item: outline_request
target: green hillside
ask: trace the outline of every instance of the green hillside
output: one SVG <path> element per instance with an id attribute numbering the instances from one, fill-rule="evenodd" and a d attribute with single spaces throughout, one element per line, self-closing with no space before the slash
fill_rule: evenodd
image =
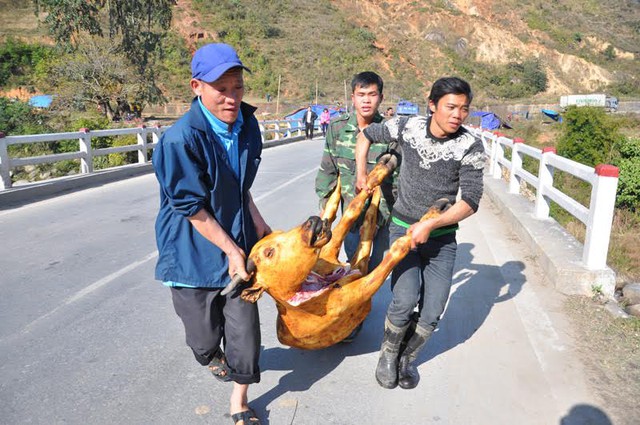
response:
<path id="1" fill-rule="evenodd" d="M 561 93 L 604 91 L 623 97 L 640 97 L 640 3 L 636 0 L 558 0 L 553 2 L 530 0 L 423 1 L 281 0 L 185 0 L 174 3 L 172 26 L 164 38 L 161 60 L 157 62 L 158 84 L 169 102 L 181 102 L 191 97 L 187 83 L 190 52 L 205 42 L 224 41 L 237 47 L 243 60 L 254 71 L 247 81 L 249 98 L 263 99 L 267 93 L 275 97 L 280 79 L 281 99 L 295 103 L 314 101 L 335 103 L 345 101 L 345 88 L 354 73 L 367 69 L 378 71 L 386 81 L 385 93 L 390 103 L 402 98 L 423 102 L 432 82 L 442 75 L 454 74 L 470 80 L 479 100 L 493 103 L 524 100 L 555 101 Z M 14 38 L 30 43 L 54 43 L 42 37 L 48 32 L 33 14 L 33 2 L 0 0 L 0 41 Z M 33 77 L 30 83 L 36 90 L 53 89 L 42 82 Z M 24 84 L 24 78 L 6 80 L 0 90 L 7 92 L 16 81 Z"/>

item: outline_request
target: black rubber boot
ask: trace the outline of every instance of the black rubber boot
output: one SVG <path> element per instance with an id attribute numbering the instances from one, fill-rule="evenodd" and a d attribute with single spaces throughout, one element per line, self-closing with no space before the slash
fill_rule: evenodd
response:
<path id="1" fill-rule="evenodd" d="M 420 378 L 417 367 L 414 363 L 418 355 L 433 332 L 432 328 L 427 329 L 417 326 L 414 333 L 406 343 L 406 346 L 399 360 L 399 377 L 398 382 L 400 387 L 404 389 L 413 389 L 418 385 Z"/>
<path id="2" fill-rule="evenodd" d="M 398 361 L 400 346 L 409 324 L 403 327 L 398 327 L 394 325 L 386 318 L 383 340 L 380 351 L 380 355 L 375 374 L 377 382 L 384 388 L 391 389 L 395 388 L 398 384 Z"/>
<path id="3" fill-rule="evenodd" d="M 414 312 L 411 316 L 410 322 L 408 327 L 403 338 L 400 348 L 399 355 L 399 359 L 401 358 L 406 348 L 408 342 L 414 334 L 419 320 L 419 312 Z"/>

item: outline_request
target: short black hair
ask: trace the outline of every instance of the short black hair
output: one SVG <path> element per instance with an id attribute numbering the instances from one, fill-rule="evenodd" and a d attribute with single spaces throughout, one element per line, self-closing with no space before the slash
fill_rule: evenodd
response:
<path id="1" fill-rule="evenodd" d="M 357 74 L 353 77 L 351 84 L 352 94 L 359 87 L 367 87 L 374 84 L 376 85 L 380 94 L 384 93 L 383 92 L 383 86 L 384 84 L 382 79 L 379 75 L 374 72 L 369 71 L 365 71 Z"/>
<path id="2" fill-rule="evenodd" d="M 433 85 L 430 92 L 429 99 L 431 101 L 436 105 L 441 98 L 449 94 L 460 95 L 466 95 L 469 105 L 474 97 L 469 83 L 457 77 L 444 77 L 437 80 Z"/>

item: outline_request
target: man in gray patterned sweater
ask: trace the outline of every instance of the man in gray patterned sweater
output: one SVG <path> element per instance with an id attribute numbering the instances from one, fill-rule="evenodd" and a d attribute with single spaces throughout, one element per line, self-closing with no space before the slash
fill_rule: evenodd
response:
<path id="1" fill-rule="evenodd" d="M 457 247 L 456 234 L 458 223 L 476 212 L 483 192 L 483 171 L 485 158 L 482 144 L 461 126 L 469 114 L 472 93 L 468 82 L 455 77 L 445 77 L 435 82 L 428 97 L 431 116 L 395 117 L 383 123 L 370 125 L 358 135 L 356 147 L 357 181 L 356 190 L 367 190 L 365 165 L 370 143 L 397 144 L 401 158 L 398 183 L 398 198 L 393 208 L 389 234 L 391 243 L 406 234 L 409 229 L 412 233 L 412 251 L 393 269 L 391 281 L 393 297 L 387 311 L 384 334 L 376 375 L 377 382 L 385 388 L 415 388 L 420 378 L 414 362 L 439 322 L 450 293 Z M 419 220 L 432 204 L 440 198 L 448 198 L 452 207 L 438 217 L 421 222 Z M 419 311 L 414 314 L 416 305 Z"/>

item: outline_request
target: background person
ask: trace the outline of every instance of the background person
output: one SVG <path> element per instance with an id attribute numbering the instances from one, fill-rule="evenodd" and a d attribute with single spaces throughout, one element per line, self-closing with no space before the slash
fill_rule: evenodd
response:
<path id="1" fill-rule="evenodd" d="M 386 111 L 385 112 L 385 118 L 392 118 L 394 115 L 394 111 L 392 107 L 388 107 Z"/>
<path id="2" fill-rule="evenodd" d="M 258 360 L 261 340 L 257 304 L 244 302 L 233 293 L 223 297 L 220 293 L 235 273 L 249 279 L 245 266 L 245 257 L 257 240 L 271 232 L 253 201 L 249 190 L 257 173 L 262 147 L 259 125 L 254 115 L 255 108 L 242 102 L 244 92 L 243 69 L 246 69 L 231 46 L 222 43 L 204 45 L 193 55 L 191 87 L 196 96 L 189 111 L 164 133 L 153 153 L 153 164 L 160 188 L 160 208 L 156 222 L 156 237 L 159 254 L 155 277 L 170 287 L 175 311 L 184 324 L 187 344 L 200 364 L 207 366 L 218 379 L 234 381 L 230 402 L 230 413 L 235 423 L 260 424 L 258 419 L 248 405 L 247 393 L 249 384 L 261 381 Z M 226 356 L 219 347 L 223 340 Z"/>
<path id="3" fill-rule="evenodd" d="M 403 388 L 413 388 L 418 385 L 419 375 L 414 362 L 438 323 L 449 297 L 457 248 L 456 235 L 458 223 L 476 212 L 483 192 L 484 149 L 481 143 L 461 126 L 469 114 L 472 92 L 468 83 L 456 77 L 438 79 L 432 87 L 428 103 L 432 116 L 395 117 L 382 124 L 372 124 L 358 136 L 356 155 L 357 161 L 357 188 L 366 191 L 366 162 L 368 150 L 377 144 L 385 146 L 393 142 L 398 144 L 402 159 L 399 169 L 397 201 L 394 206 L 390 228 L 391 244 L 410 230 L 412 250 L 393 270 L 391 279 L 392 299 L 387 311 L 384 333 L 376 375 L 377 382 L 385 388 L 393 388 L 399 384 Z M 417 222 L 431 205 L 440 198 L 447 198 L 453 206 L 439 217 L 421 222 Z M 418 308 L 417 318 L 413 313 L 417 304 Z M 462 198 L 455 202 L 459 190 Z"/>
<path id="4" fill-rule="evenodd" d="M 317 118 L 317 114 L 313 110 L 309 105 L 303 116 L 303 122 L 305 126 L 305 135 L 307 140 L 313 139 L 315 121 Z"/>
<path id="5" fill-rule="evenodd" d="M 324 109 L 320 116 L 320 123 L 323 136 L 324 137 L 326 137 L 326 133 L 330 120 L 330 113 L 328 109 L 324 107 Z"/>
<path id="6" fill-rule="evenodd" d="M 383 118 L 378 111 L 379 106 L 383 99 L 383 80 L 377 73 L 367 71 L 355 75 L 351 82 L 353 109 L 354 113 L 346 113 L 330 121 L 328 128 L 323 155 L 316 179 L 316 192 L 320 199 L 320 208 L 324 209 L 328 198 L 334 189 L 340 175 L 341 195 L 341 206 L 343 210 L 356 196 L 355 185 L 355 158 L 356 136 L 370 124 L 382 122 Z M 380 202 L 378 214 L 378 230 L 374 239 L 369 269 L 376 268 L 388 247 L 388 234 L 389 212 L 393 202 L 392 178 L 388 178 L 381 186 L 383 196 Z M 364 213 L 347 235 L 344 242 L 344 249 L 349 261 L 357 250 L 360 238 L 360 228 Z M 374 167 L 379 156 L 387 151 L 387 146 L 380 144 L 373 145 L 366 160 L 368 172 Z M 362 323 L 343 341 L 348 342 L 354 339 L 362 327 Z"/>

